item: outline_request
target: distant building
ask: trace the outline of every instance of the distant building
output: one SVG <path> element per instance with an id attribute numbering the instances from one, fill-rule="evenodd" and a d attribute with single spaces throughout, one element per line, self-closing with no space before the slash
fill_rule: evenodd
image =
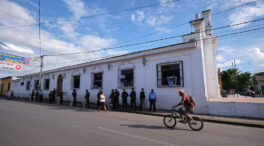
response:
<path id="1" fill-rule="evenodd" d="M 44 73 L 40 79 L 39 74 L 30 74 L 23 76 L 19 76 L 20 80 L 16 80 L 12 85 L 14 91 L 17 96 L 26 97 L 30 97 L 31 91 L 40 87 L 44 92 L 44 98 L 48 98 L 48 92 L 54 88 L 63 93 L 66 100 L 72 99 L 71 93 L 74 88 L 78 93 L 77 101 L 83 99 L 86 89 L 89 89 L 91 93 L 91 102 L 96 102 L 97 98 L 96 95 L 99 89 L 103 89 L 107 97 L 112 89 L 118 88 L 120 92 L 125 87 L 130 93 L 132 86 L 137 91 L 137 102 L 139 102 L 139 93 L 141 88 L 144 88 L 147 95 L 153 88 L 157 95 L 157 108 L 162 109 L 169 109 L 180 100 L 178 93 L 178 89 L 183 89 L 195 98 L 197 106 L 194 112 L 203 113 L 209 113 L 207 101 L 209 97 L 214 98 L 221 97 L 220 95 L 216 62 L 216 51 L 218 39 L 213 33 L 211 23 L 211 10 L 202 11 L 202 17 L 189 22 L 195 31 L 182 37 L 183 41 L 182 43 L 141 51 L 129 54 L 80 64 L 76 65 L 59 68 L 42 72 Z"/>
<path id="2" fill-rule="evenodd" d="M 11 86 L 12 84 L 12 80 L 17 79 L 14 77 L 4 77 L 6 78 L 1 78 L 0 81 L 0 95 L 3 96 L 7 96 L 9 90 L 10 92 L 12 90 Z"/>
<path id="3" fill-rule="evenodd" d="M 264 75 L 260 76 L 254 76 L 254 88 L 256 93 L 260 94 L 264 94 Z"/>

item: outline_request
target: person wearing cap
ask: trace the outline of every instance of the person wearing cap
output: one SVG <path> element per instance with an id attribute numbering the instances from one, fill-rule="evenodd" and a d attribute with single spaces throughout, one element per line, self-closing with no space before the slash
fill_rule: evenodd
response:
<path id="1" fill-rule="evenodd" d="M 182 90 L 179 90 L 179 94 L 182 98 L 182 100 L 177 104 L 172 107 L 172 108 L 176 108 L 178 106 L 182 105 L 184 106 L 180 108 L 179 111 L 180 117 L 183 119 L 183 116 L 182 115 L 186 116 L 188 121 L 189 120 L 192 118 L 186 114 L 188 113 L 192 113 L 194 109 L 195 105 L 192 103 L 188 94 L 184 93 L 184 90 L 180 89 Z M 182 122 L 186 121 L 186 120 L 182 120 Z"/>

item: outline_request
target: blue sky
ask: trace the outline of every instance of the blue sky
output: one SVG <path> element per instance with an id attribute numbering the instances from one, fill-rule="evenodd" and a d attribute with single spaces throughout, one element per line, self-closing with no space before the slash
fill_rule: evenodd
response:
<path id="1" fill-rule="evenodd" d="M 89 51 L 130 44 L 190 33 L 193 30 L 188 23 L 175 27 L 178 25 L 194 19 L 195 13 L 200 13 L 206 8 L 210 8 L 213 14 L 220 12 L 225 12 L 220 14 L 211 16 L 213 28 L 264 18 L 264 2 L 262 0 L 234 9 L 233 8 L 255 0 L 207 0 L 205 5 L 205 0 L 110 0 L 41 0 L 41 40 L 42 54 L 51 55 Z M 2 52 L 34 58 L 39 56 L 38 25 L 31 25 L 38 23 L 38 0 L 0 0 L 0 41 L 4 43 L 9 47 L 0 46 Z M 232 60 L 236 59 L 237 67 L 243 71 L 248 71 L 254 73 L 264 71 L 264 31 L 261 29 L 253 32 L 219 38 L 217 51 L 218 53 L 217 61 L 220 68 L 224 70 L 232 67 Z M 162 46 L 182 42 L 181 38 L 176 38 L 146 44 L 91 53 L 85 53 L 73 55 L 57 56 L 44 56 L 44 70 L 85 62 L 96 59 Z M 256 22 L 213 31 L 216 36 L 253 29 L 256 29 L 264 27 L 263 21 Z M 24 65 L 21 72 L 0 71 L 0 77 L 33 73 L 39 71 L 39 58 L 29 66 Z M 83 18 L 88 16 L 102 14 L 114 11 L 129 9 L 154 4 L 160 5 L 135 10 L 87 18 Z M 72 21 L 64 21 L 69 19 Z"/>

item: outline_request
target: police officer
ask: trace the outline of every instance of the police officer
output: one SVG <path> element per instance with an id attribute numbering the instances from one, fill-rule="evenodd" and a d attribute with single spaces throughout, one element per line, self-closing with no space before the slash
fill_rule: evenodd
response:
<path id="1" fill-rule="evenodd" d="M 124 88 L 121 96 L 122 96 L 122 106 L 123 108 L 121 109 L 126 110 L 127 110 L 127 100 L 128 94 Z"/>
<path id="2" fill-rule="evenodd" d="M 116 109 L 119 109 L 119 96 L 120 94 L 118 90 L 116 88 L 115 91 L 115 100 L 116 98 L 115 103 L 116 101 L 115 106 L 116 104 Z"/>
<path id="3" fill-rule="evenodd" d="M 130 103 L 130 110 L 133 111 L 131 110 L 136 111 L 136 93 L 133 87 L 132 90 L 130 94 L 130 100 L 131 98 Z"/>

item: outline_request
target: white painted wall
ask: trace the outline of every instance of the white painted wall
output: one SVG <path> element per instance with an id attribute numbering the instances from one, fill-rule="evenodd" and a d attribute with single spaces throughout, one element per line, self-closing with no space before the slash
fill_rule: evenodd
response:
<path id="1" fill-rule="evenodd" d="M 208 102 L 210 114 L 213 115 L 227 116 L 236 117 L 245 117 L 256 118 L 260 118 L 264 119 L 264 103 L 259 103 L 241 102 Z"/>
<path id="2" fill-rule="evenodd" d="M 111 89 L 118 87 L 118 70 L 126 68 L 134 68 L 134 86 L 137 93 L 137 104 L 139 104 L 139 93 L 141 88 L 144 88 L 147 96 L 151 89 L 154 89 L 157 95 L 157 101 L 156 106 L 160 109 L 171 109 L 172 106 L 178 103 L 181 99 L 178 94 L 178 89 L 183 89 L 187 93 L 193 96 L 196 100 L 197 105 L 195 111 L 198 113 L 209 113 L 207 101 L 208 96 L 213 97 L 218 97 L 219 93 L 218 84 L 217 78 L 215 78 L 216 65 L 214 52 L 217 44 L 209 44 L 211 43 L 215 43 L 215 41 L 199 41 L 206 37 L 205 33 L 201 31 L 205 30 L 204 19 L 196 20 L 191 23 L 198 33 L 192 33 L 183 37 L 185 43 L 173 45 L 151 50 L 145 51 L 108 59 L 106 60 L 101 60 L 89 63 L 77 65 L 70 67 L 65 67 L 61 69 L 57 69 L 50 71 L 44 72 L 41 81 L 43 87 L 45 78 L 50 78 L 50 88 L 49 90 L 44 90 L 44 98 L 48 98 L 49 91 L 57 87 L 57 78 L 61 73 L 63 76 L 63 84 L 64 100 L 71 100 L 72 86 L 71 82 L 73 74 L 79 73 L 81 78 L 80 89 L 77 89 L 77 100 L 82 100 L 86 89 L 90 90 L 91 96 L 91 102 L 96 102 L 98 89 L 91 89 L 91 73 L 102 71 L 103 73 L 103 90 L 106 96 L 109 96 Z M 178 61 L 183 61 L 183 67 L 184 87 L 157 87 L 157 70 L 156 65 L 162 63 L 175 62 Z M 26 81 L 30 80 L 33 84 L 35 79 L 40 78 L 37 74 L 35 75 L 22 76 L 20 82 L 19 82 L 14 83 L 19 85 L 14 85 L 14 91 L 17 95 L 30 98 L 32 88 L 28 91 L 26 91 Z M 143 65 L 143 60 L 144 56 L 146 60 L 146 66 Z M 23 86 L 19 86 L 21 82 L 25 82 Z M 190 43 L 191 39 L 197 40 Z M 110 64 L 110 71 L 108 68 L 108 64 Z M 119 102 L 122 101 L 120 96 Z M 120 93 L 123 92 L 119 88 Z M 129 93 L 132 90 L 128 89 Z"/>

